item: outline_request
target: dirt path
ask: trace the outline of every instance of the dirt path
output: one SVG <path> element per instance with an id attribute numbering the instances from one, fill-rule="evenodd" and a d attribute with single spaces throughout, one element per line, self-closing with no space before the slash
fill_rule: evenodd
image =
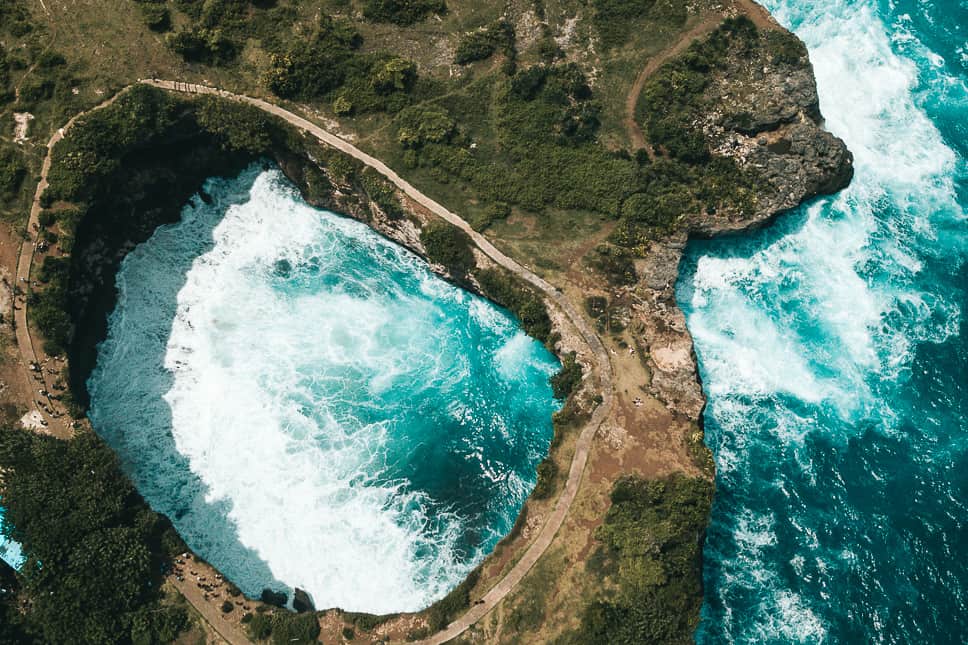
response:
<path id="1" fill-rule="evenodd" d="M 50 397 L 51 388 L 50 375 L 44 367 L 49 360 L 45 355 L 39 361 L 30 332 L 27 315 L 27 296 L 31 287 L 30 279 L 31 269 L 40 234 L 39 217 L 42 210 L 40 199 L 47 186 L 53 148 L 62 139 L 73 124 L 83 115 L 111 104 L 122 94 L 118 93 L 90 110 L 73 117 L 51 137 L 47 144 L 47 150 L 41 169 L 40 179 L 32 203 L 26 230 L 26 238 L 21 247 L 18 259 L 15 284 L 23 291 L 15 298 L 14 319 L 17 344 L 28 382 L 35 383 L 47 394 L 38 393 L 37 397 L 31 397 L 31 401 L 46 424 L 46 431 L 60 438 L 69 438 L 73 433 L 73 423 L 63 408 Z"/>
<path id="2" fill-rule="evenodd" d="M 510 593 L 549 547 L 562 524 L 577 494 L 593 439 L 600 425 L 610 414 L 613 402 L 612 373 L 608 355 L 598 336 L 591 326 L 558 289 L 497 249 L 463 219 L 428 197 L 379 160 L 315 124 L 283 108 L 260 99 L 238 95 L 207 86 L 163 80 L 144 80 L 147 84 L 166 90 L 196 94 L 212 94 L 253 105 L 312 135 L 321 142 L 357 159 L 383 175 L 412 200 L 466 233 L 489 258 L 540 290 L 553 305 L 558 307 L 579 332 L 595 361 L 600 390 L 603 400 L 579 435 L 565 486 L 538 536 L 514 567 L 467 612 L 444 630 L 421 642 L 425 645 L 439 645 L 456 637 L 482 618 Z"/>
<path id="3" fill-rule="evenodd" d="M 681 53 L 696 40 L 709 35 L 720 23 L 723 15 L 717 13 L 706 16 L 692 29 L 682 34 L 676 43 L 648 61 L 636 78 L 626 97 L 624 123 L 630 140 L 634 149 L 645 149 L 651 159 L 655 159 L 654 149 L 645 137 L 643 132 L 636 120 L 636 108 L 646 80 L 666 62 Z"/>
<path id="4" fill-rule="evenodd" d="M 624 124 L 633 149 L 645 149 L 651 159 L 655 160 L 655 153 L 636 120 L 636 107 L 646 81 L 663 65 L 672 58 L 680 54 L 697 39 L 705 38 L 715 30 L 727 15 L 741 13 L 747 15 L 759 29 L 775 29 L 779 26 L 766 9 L 753 0 L 734 0 L 732 7 L 721 13 L 716 12 L 705 15 L 692 29 L 683 33 L 673 45 L 649 60 L 636 78 L 626 97 Z"/>

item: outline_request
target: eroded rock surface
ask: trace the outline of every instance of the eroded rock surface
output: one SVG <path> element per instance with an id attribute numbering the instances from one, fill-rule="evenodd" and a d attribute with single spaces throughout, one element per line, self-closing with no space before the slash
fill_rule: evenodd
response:
<path id="1" fill-rule="evenodd" d="M 847 186 L 853 175 L 853 158 L 843 141 L 824 129 L 813 71 L 803 47 L 798 58 L 777 63 L 759 57 L 735 61 L 711 83 L 706 95 L 722 107 L 707 114 L 702 128 L 713 153 L 730 157 L 757 179 L 752 213 L 725 212 L 693 214 L 688 219 L 688 234 L 707 236 L 759 227 L 814 196 L 833 193 Z M 668 408 L 698 423 L 706 401 L 701 388 L 692 340 L 686 327 L 684 315 L 676 304 L 674 290 L 679 264 L 689 235 L 679 232 L 652 244 L 645 258 L 635 264 L 640 280 L 636 288 L 644 343 L 648 350 L 648 363 L 652 373 L 651 390 Z"/>

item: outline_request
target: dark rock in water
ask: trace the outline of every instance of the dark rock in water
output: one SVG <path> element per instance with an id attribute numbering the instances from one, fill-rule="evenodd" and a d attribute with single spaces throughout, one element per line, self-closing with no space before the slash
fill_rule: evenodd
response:
<path id="1" fill-rule="evenodd" d="M 285 259 L 280 259 L 275 262 L 273 267 L 275 275 L 284 279 L 288 279 L 292 274 L 293 268 L 291 262 Z"/>
<path id="2" fill-rule="evenodd" d="M 261 599 L 264 603 L 280 607 L 285 607 L 289 598 L 286 593 L 274 591 L 268 588 L 262 590 Z"/>
<path id="3" fill-rule="evenodd" d="M 213 203 L 212 197 L 203 189 L 201 189 L 198 194 L 201 199 L 205 204 L 209 205 Z"/>
<path id="4" fill-rule="evenodd" d="M 293 609 L 298 612 L 308 612 L 315 611 L 314 602 L 308 593 L 300 588 L 294 589 Z"/>

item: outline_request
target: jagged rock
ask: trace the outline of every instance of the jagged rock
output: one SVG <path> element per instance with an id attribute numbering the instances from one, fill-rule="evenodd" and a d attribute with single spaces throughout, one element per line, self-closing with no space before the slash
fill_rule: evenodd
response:
<path id="1" fill-rule="evenodd" d="M 288 598 L 287 594 L 283 592 L 278 592 L 268 588 L 264 588 L 261 594 L 261 598 L 262 602 L 279 607 L 283 607 L 287 604 Z"/>
<path id="2" fill-rule="evenodd" d="M 308 612 L 315 611 L 315 608 L 313 600 L 307 592 L 299 588 L 295 588 L 294 592 L 293 609 L 297 612 Z"/>
<path id="3" fill-rule="evenodd" d="M 708 115 L 703 130 L 714 153 L 732 157 L 740 167 L 757 177 L 753 212 L 738 213 L 725 210 L 691 215 L 687 221 L 689 235 L 709 236 L 759 227 L 772 221 L 778 215 L 815 196 L 832 193 L 845 187 L 853 176 L 853 159 L 844 142 L 824 129 L 812 67 L 804 55 L 797 64 L 765 65 L 760 62 L 736 59 L 725 73 L 720 74 L 710 83 L 709 94 L 720 109 Z M 680 233 L 655 243 L 635 266 L 641 279 L 637 290 L 639 319 L 642 331 L 641 343 L 647 350 L 647 362 L 652 373 L 651 390 L 671 410 L 699 423 L 705 404 L 691 338 L 675 300 L 674 287 L 687 234 Z"/>

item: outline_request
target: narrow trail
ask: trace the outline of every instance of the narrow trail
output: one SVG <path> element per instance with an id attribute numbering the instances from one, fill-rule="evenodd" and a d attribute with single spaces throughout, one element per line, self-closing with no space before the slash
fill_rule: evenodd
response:
<path id="1" fill-rule="evenodd" d="M 636 119 L 636 107 L 646 81 L 660 68 L 672 58 L 680 54 L 695 41 L 711 34 L 730 13 L 741 13 L 750 18 L 759 29 L 768 30 L 780 27 L 766 9 L 753 0 L 734 0 L 732 9 L 721 13 L 717 12 L 705 15 L 692 29 L 683 33 L 673 45 L 649 60 L 637 76 L 626 97 L 624 124 L 633 149 L 644 149 L 653 161 L 656 153 L 646 138 Z"/>
<path id="2" fill-rule="evenodd" d="M 644 149 L 653 161 L 656 157 L 654 149 L 648 141 L 636 119 L 636 109 L 639 97 L 648 78 L 670 59 L 680 54 L 696 40 L 708 36 L 720 23 L 722 17 L 718 13 L 704 17 L 693 29 L 682 34 L 676 43 L 649 60 L 637 76 L 627 95 L 625 103 L 625 116 L 624 120 L 626 131 L 634 149 Z"/>
<path id="3" fill-rule="evenodd" d="M 463 219 L 424 194 L 381 161 L 315 124 L 281 107 L 261 99 L 235 94 L 209 86 L 153 79 L 141 82 L 166 90 L 194 94 L 210 94 L 253 105 L 312 135 L 321 142 L 355 158 L 383 175 L 412 200 L 467 234 L 482 252 L 495 262 L 541 291 L 565 316 L 578 331 L 594 358 L 603 400 L 579 435 L 565 486 L 537 537 L 510 571 L 489 590 L 472 608 L 442 631 L 419 643 L 425 645 L 438 645 L 455 638 L 481 619 L 509 594 L 550 546 L 577 495 L 594 437 L 599 427 L 611 412 L 613 401 L 612 374 L 609 356 L 593 328 L 558 289 L 502 252 Z"/>
<path id="4" fill-rule="evenodd" d="M 64 136 L 77 119 L 93 111 L 110 105 L 122 94 L 123 90 L 93 108 L 75 116 L 53 134 L 46 146 L 47 150 L 41 169 L 40 178 L 32 203 L 26 229 L 26 237 L 21 247 L 18 258 L 15 284 L 22 288 L 22 293 L 14 295 L 14 310 L 14 319 L 17 344 L 28 382 L 40 386 L 47 394 L 33 400 L 35 411 L 39 413 L 46 424 L 45 431 L 60 438 L 69 438 L 73 433 L 73 425 L 68 414 L 50 397 L 51 385 L 48 381 L 48 374 L 38 360 L 28 324 L 27 312 L 31 270 L 40 235 L 39 217 L 42 210 L 41 197 L 48 185 L 48 175 L 51 164 L 51 154 L 54 147 Z"/>

